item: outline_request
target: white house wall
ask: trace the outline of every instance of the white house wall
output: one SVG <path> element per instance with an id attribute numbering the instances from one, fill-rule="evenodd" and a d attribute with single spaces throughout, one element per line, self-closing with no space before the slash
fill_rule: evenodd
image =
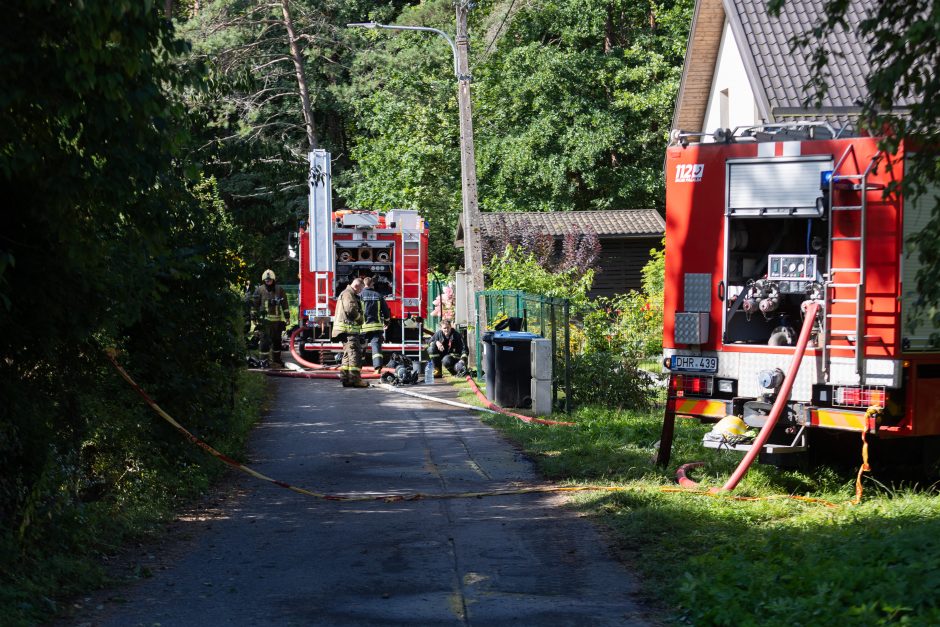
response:
<path id="1" fill-rule="evenodd" d="M 703 130 L 711 132 L 720 127 L 734 128 L 738 126 L 748 126 L 759 122 L 755 97 L 745 71 L 745 67 L 729 23 L 725 19 L 719 52 L 706 111 Z M 721 95 L 723 90 L 727 90 L 727 124 L 722 124 Z"/>

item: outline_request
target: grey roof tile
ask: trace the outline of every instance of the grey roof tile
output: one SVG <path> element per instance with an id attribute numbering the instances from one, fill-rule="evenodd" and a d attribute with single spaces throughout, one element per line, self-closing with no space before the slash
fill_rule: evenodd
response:
<path id="1" fill-rule="evenodd" d="M 812 59 L 806 51 L 792 51 L 790 41 L 796 35 L 801 35 L 819 23 L 823 16 L 821 0 L 786 0 L 778 18 L 768 15 L 765 0 L 725 0 L 726 15 L 737 24 L 746 41 L 742 42 L 745 55 L 749 53 L 771 109 L 799 107 L 809 94 L 804 89 L 812 74 Z M 856 36 L 857 26 L 872 6 L 873 0 L 851 0 L 846 15 L 848 29 L 840 29 L 826 38 L 825 43 L 832 51 L 828 64 L 829 77 L 825 80 L 829 90 L 824 105 L 834 107 L 854 106 L 866 94 L 865 77 L 869 73 L 868 49 Z"/>
<path id="2" fill-rule="evenodd" d="M 504 229 L 506 225 L 518 221 L 525 220 L 540 227 L 547 233 L 554 235 L 563 235 L 572 227 L 593 230 L 599 237 L 625 236 L 630 237 L 663 235 L 665 228 L 664 220 L 655 209 L 635 209 L 630 210 L 578 211 L 542 212 L 495 212 L 482 214 L 482 231 L 487 232 L 497 229 Z"/>

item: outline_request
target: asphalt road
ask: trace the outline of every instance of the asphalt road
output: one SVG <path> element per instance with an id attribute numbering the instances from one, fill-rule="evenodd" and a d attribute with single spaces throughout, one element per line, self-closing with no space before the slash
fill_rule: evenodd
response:
<path id="1" fill-rule="evenodd" d="M 151 555 L 153 576 L 121 589 L 75 622 L 88 626 L 265 625 L 645 625 L 636 597 L 636 578 L 618 563 L 593 525 L 563 506 L 563 498 L 547 493 L 464 499 L 350 503 L 316 500 L 239 474 L 212 517 L 185 517 L 175 525 L 189 527 L 188 538 L 171 556 Z M 271 477 L 319 492 L 356 494 L 478 491 L 539 482 L 530 463 L 471 412 L 375 389 L 345 389 L 330 380 L 271 379 L 275 397 L 270 411 L 251 436 L 249 465 Z M 438 384 L 411 389 L 453 397 L 449 387 Z"/>

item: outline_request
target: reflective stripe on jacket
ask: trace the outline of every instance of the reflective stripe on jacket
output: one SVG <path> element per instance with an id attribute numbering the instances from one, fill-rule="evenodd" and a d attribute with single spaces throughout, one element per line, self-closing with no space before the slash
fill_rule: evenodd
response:
<path id="1" fill-rule="evenodd" d="M 359 297 L 350 285 L 340 295 L 337 301 L 332 333 L 332 338 L 335 339 L 341 334 L 360 333 L 363 320 L 361 303 Z"/>
<path id="2" fill-rule="evenodd" d="M 389 307 L 382 296 L 377 291 L 370 289 L 366 289 L 361 292 L 360 296 L 363 307 L 364 323 L 362 326 L 362 333 L 377 331 L 383 331 L 385 322 L 389 319 L 391 315 Z"/>
<path id="3" fill-rule="evenodd" d="M 284 319 L 289 321 L 289 310 L 285 290 L 280 286 L 275 283 L 270 290 L 263 284 L 258 287 L 252 296 L 252 306 L 257 310 L 261 317 L 276 320 Z"/>

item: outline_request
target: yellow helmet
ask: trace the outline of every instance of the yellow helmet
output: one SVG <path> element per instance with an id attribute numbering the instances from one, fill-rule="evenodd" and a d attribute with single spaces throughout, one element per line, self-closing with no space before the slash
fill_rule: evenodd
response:
<path id="1" fill-rule="evenodd" d="M 749 427 L 741 418 L 733 415 L 728 415 L 715 424 L 712 429 L 713 433 L 729 438 L 741 436 L 745 434 Z"/>
<path id="2" fill-rule="evenodd" d="M 268 269 L 263 272 L 262 277 L 262 281 L 265 281 L 269 279 L 273 281 L 274 280 L 276 280 L 276 276 L 273 270 L 269 269 Z"/>

